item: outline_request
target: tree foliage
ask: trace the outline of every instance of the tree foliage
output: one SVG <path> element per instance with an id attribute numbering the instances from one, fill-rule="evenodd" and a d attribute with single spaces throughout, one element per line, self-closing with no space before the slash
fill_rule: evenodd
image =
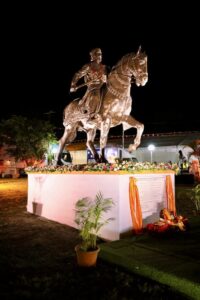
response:
<path id="1" fill-rule="evenodd" d="M 56 139 L 54 131 L 54 126 L 48 121 L 33 119 L 21 116 L 14 115 L 8 119 L 0 121 L 0 140 L 1 144 L 5 144 L 7 147 L 7 152 L 13 156 L 17 159 L 26 160 L 40 160 L 44 158 L 44 154 L 48 152 L 48 148 L 51 143 L 55 143 Z"/>

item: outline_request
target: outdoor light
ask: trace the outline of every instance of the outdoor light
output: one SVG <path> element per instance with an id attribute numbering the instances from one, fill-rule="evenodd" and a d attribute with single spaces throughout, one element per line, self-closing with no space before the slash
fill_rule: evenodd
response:
<path id="1" fill-rule="evenodd" d="M 51 144 L 49 147 L 49 152 L 53 152 L 51 153 L 56 154 L 58 151 L 58 144 Z"/>
<path id="2" fill-rule="evenodd" d="M 151 158 L 151 164 L 152 162 L 152 154 L 155 149 L 155 146 L 152 144 L 151 143 L 148 147 L 149 152 L 150 150 Z"/>

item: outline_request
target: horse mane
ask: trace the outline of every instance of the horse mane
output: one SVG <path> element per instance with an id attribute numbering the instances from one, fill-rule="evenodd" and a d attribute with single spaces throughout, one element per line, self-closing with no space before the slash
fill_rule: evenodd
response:
<path id="1" fill-rule="evenodd" d="M 136 60 L 139 59 L 144 59 L 146 57 L 146 53 L 144 52 L 134 53 L 136 52 L 133 52 L 129 53 L 123 56 L 111 69 L 111 70 L 108 75 L 110 76 L 111 75 L 115 73 L 116 73 L 117 70 L 121 67 L 127 64 L 129 61 L 130 60 L 135 58 Z"/>
<path id="2" fill-rule="evenodd" d="M 133 53 L 129 53 L 123 56 L 112 68 L 110 72 L 110 74 L 118 68 L 128 60 L 129 60 L 131 56 L 135 56 L 136 54 L 132 52 Z"/>

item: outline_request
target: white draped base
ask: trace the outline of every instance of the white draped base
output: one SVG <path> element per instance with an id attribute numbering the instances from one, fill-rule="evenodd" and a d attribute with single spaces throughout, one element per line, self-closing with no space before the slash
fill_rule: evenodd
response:
<path id="1" fill-rule="evenodd" d="M 166 176 L 170 175 L 172 180 L 173 190 L 174 188 L 174 174 L 170 172 L 169 173 L 127 174 L 79 174 L 28 174 L 28 196 L 27 211 L 54 221 L 77 228 L 74 219 L 75 215 L 74 211 L 76 201 L 84 197 L 89 197 L 93 199 L 100 190 L 105 198 L 112 198 L 115 204 L 110 211 L 106 213 L 105 218 L 113 217 L 115 219 L 104 226 L 101 230 L 99 236 L 106 240 L 117 240 L 126 233 L 132 231 L 133 227 L 130 210 L 129 199 L 129 178 L 132 176 L 136 178 L 139 192 L 143 221 L 143 225 L 154 222 L 159 219 L 159 214 L 161 209 L 167 206 L 166 183 Z"/>

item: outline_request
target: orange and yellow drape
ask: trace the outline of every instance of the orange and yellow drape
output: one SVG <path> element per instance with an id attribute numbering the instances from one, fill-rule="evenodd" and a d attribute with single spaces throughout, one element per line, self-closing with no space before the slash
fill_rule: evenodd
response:
<path id="1" fill-rule="evenodd" d="M 133 225 L 133 229 L 136 234 L 139 234 L 142 230 L 143 226 L 142 213 L 138 188 L 136 183 L 136 179 L 134 177 L 130 177 L 129 180 L 129 200 L 131 215 Z M 171 177 L 172 176 L 168 175 L 166 177 L 166 185 L 167 203 L 167 207 L 169 211 L 173 211 L 174 214 L 176 214 L 176 211 L 174 194 Z"/>
<path id="2" fill-rule="evenodd" d="M 175 200 L 174 195 L 172 183 L 171 177 L 172 176 L 168 175 L 166 177 L 166 186 L 167 202 L 167 207 L 169 211 L 173 211 L 174 214 L 176 214 Z"/>
<path id="3" fill-rule="evenodd" d="M 142 212 L 140 203 L 140 199 L 138 189 L 136 182 L 136 180 L 134 177 L 130 177 L 129 180 L 129 199 L 131 214 L 133 226 L 133 228 L 136 234 L 140 233 L 142 230 L 143 225 L 142 222 Z"/>

